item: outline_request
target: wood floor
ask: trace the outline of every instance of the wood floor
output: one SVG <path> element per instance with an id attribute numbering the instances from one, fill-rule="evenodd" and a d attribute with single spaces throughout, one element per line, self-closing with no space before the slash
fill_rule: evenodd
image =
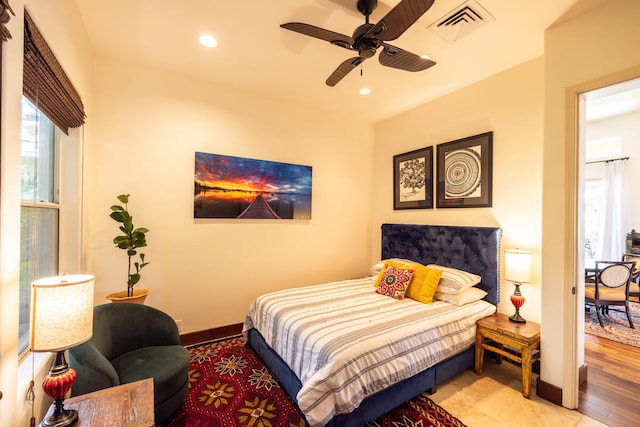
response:
<path id="1" fill-rule="evenodd" d="M 634 347 L 591 335 L 585 333 L 585 362 L 588 368 L 587 383 L 580 387 L 578 411 L 611 427 L 625 427 L 638 426 L 640 422 L 640 349 Z"/>

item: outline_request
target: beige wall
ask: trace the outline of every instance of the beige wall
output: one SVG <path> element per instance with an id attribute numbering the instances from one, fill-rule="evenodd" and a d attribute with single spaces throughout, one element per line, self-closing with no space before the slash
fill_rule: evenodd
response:
<path id="1" fill-rule="evenodd" d="M 573 407 L 577 406 L 577 387 L 576 362 L 583 356 L 572 354 L 577 342 L 580 349 L 581 325 L 576 326 L 575 318 L 580 318 L 580 291 L 577 297 L 572 294 L 572 287 L 580 288 L 581 270 L 577 256 L 579 250 L 579 223 L 576 218 L 579 206 L 576 197 L 579 158 L 576 142 L 575 97 L 579 93 L 640 75 L 640 52 L 638 45 L 640 34 L 637 18 L 640 14 L 640 3 L 635 0 L 612 0 L 574 18 L 562 22 L 547 30 L 545 40 L 545 108 L 543 186 L 542 314 L 542 338 L 541 376 L 543 380 L 563 389 L 563 406 Z"/>
<path id="2" fill-rule="evenodd" d="M 87 145 L 85 199 L 87 271 L 96 275 L 96 299 L 103 302 L 107 293 L 126 289 L 126 255 L 111 244 L 118 225 L 107 216 L 119 193 L 131 193 L 130 207 L 135 225 L 149 228 L 148 246 L 144 251 L 150 264 L 144 269 L 139 287 L 153 290 L 148 303 L 183 321 L 183 332 L 192 332 L 242 322 L 252 300 L 261 293 L 295 286 L 315 284 L 364 274 L 370 266 L 369 249 L 370 211 L 372 168 L 371 128 L 325 112 L 303 110 L 249 94 L 107 58 L 101 58 L 95 63 L 94 87 L 97 104 L 91 117 L 94 130 Z M 313 166 L 312 220 L 193 220 L 194 155 L 196 151 Z"/>
<path id="3" fill-rule="evenodd" d="M 540 251 L 542 162 L 543 74 L 544 60 L 538 58 L 491 77 L 471 86 L 377 124 L 375 128 L 374 186 L 375 191 L 372 226 L 373 242 L 373 256 L 380 253 L 379 224 L 386 222 L 449 225 L 500 226 L 503 230 L 502 247 L 527 249 L 533 252 L 533 281 L 520 288 L 527 301 L 520 311 L 524 318 L 540 321 Z M 459 208 L 393 211 L 393 180 L 392 159 L 393 155 L 433 145 L 435 158 L 438 144 L 493 130 L 493 208 Z M 509 300 L 514 288 L 512 284 L 503 280 L 501 288 L 502 300 L 498 308 L 500 312 L 512 314 L 514 309 Z"/>
<path id="4" fill-rule="evenodd" d="M 20 263 L 19 259 L 20 247 L 20 191 L 19 180 L 21 152 L 19 144 L 9 144 L 10 141 L 20 141 L 20 102 L 22 91 L 22 43 L 3 43 L 2 52 L 2 71 L 1 106 L 2 114 L 0 126 L 1 137 L 0 168 L 0 263 L 0 387 L 4 397 L 0 401 L 0 426 L 5 427 L 16 417 L 16 406 L 26 408 L 26 403 L 16 405 L 18 398 L 17 386 L 18 346 L 19 274 Z M 12 36 L 17 36 L 17 40 L 22 41 L 21 34 L 23 30 L 21 9 L 19 9 L 18 17 L 13 17 L 8 26 Z M 4 64 L 20 64 L 15 67 L 8 67 Z M 20 8 L 21 2 L 16 7 Z"/>

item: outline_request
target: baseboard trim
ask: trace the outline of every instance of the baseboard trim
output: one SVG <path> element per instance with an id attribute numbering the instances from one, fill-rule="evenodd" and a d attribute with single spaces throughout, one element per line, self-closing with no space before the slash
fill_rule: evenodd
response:
<path id="1" fill-rule="evenodd" d="M 206 330 L 189 333 L 180 336 L 181 345 L 185 346 L 208 341 L 239 334 L 242 332 L 243 323 L 237 323 L 239 324 L 234 324 Z"/>
<path id="2" fill-rule="evenodd" d="M 542 381 L 538 376 L 536 387 L 538 396 L 553 403 L 557 405 L 562 406 L 562 389 L 544 381 Z M 587 364 L 583 364 L 579 369 L 578 373 L 579 379 L 579 386 L 581 386 L 587 382 L 588 370 Z"/>
<path id="3" fill-rule="evenodd" d="M 555 404 L 562 407 L 562 389 L 547 382 L 543 381 L 538 376 L 536 386 L 537 394 L 538 396 Z"/>
<path id="4" fill-rule="evenodd" d="M 579 369 L 579 386 L 581 386 L 587 383 L 588 371 L 588 366 L 585 362 Z"/>

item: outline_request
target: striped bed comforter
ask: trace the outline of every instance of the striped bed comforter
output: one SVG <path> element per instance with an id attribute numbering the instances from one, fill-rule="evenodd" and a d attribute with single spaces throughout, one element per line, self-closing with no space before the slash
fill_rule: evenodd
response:
<path id="1" fill-rule="evenodd" d="M 475 340 L 475 321 L 495 313 L 495 305 L 482 301 L 459 307 L 439 301 L 429 305 L 407 298 L 398 300 L 375 293 L 373 285 L 375 277 L 371 277 L 268 293 L 258 297 L 251 306 L 245 320 L 243 332 L 256 328 L 271 348 L 278 353 L 300 380 L 303 385 L 295 398 L 311 427 L 324 425 L 336 415 L 353 411 L 364 398 L 400 381 L 406 379 L 471 346 Z"/>

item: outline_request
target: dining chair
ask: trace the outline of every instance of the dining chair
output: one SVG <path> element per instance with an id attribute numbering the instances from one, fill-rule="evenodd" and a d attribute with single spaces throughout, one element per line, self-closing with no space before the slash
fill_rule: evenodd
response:
<path id="1" fill-rule="evenodd" d="M 636 268 L 633 269 L 631 280 L 629 292 L 629 298 L 634 302 L 640 302 L 640 268 L 640 254 L 630 253 L 625 253 L 622 257 L 622 261 L 630 262 L 631 261 L 636 261 Z"/>
<path id="2" fill-rule="evenodd" d="M 636 265 L 636 261 L 595 261 L 595 278 L 594 283 L 585 283 L 585 304 L 594 304 L 596 313 L 600 326 L 603 327 L 602 315 L 604 314 L 604 309 L 608 311 L 611 306 L 624 306 L 627 319 L 631 328 L 635 329 L 629 310 L 629 290 L 631 282 L 631 278 Z"/>

